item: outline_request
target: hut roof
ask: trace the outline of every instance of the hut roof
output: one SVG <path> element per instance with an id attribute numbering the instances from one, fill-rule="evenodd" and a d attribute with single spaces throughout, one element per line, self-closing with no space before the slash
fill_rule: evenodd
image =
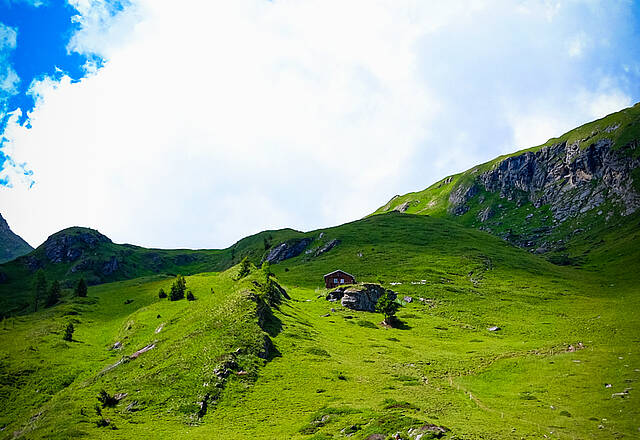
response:
<path id="1" fill-rule="evenodd" d="M 339 272 L 344 273 L 346 275 L 348 275 L 355 279 L 355 276 L 352 275 L 343 270 L 337 269 L 339 270 L 335 270 L 329 273 L 324 275 L 324 277 L 327 277 Z"/>

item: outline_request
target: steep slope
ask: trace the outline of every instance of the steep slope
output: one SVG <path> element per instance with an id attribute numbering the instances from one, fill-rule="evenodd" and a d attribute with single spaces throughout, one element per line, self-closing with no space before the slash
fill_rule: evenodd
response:
<path id="1" fill-rule="evenodd" d="M 4 218 L 0 215 L 0 264 L 9 261 L 26 254 L 32 251 L 33 249 L 26 241 L 12 231 Z"/>
<path id="2" fill-rule="evenodd" d="M 2 342 L 0 371 L 0 437 L 46 438 L 97 437 L 101 423 L 108 433 L 117 428 L 126 428 L 130 417 L 120 418 L 120 411 L 111 408 L 119 402 L 119 409 L 130 415 L 139 415 L 133 423 L 153 420 L 160 413 L 174 425 L 173 431 L 183 429 L 185 425 L 197 425 L 207 412 L 214 410 L 218 400 L 235 388 L 249 386 L 256 378 L 257 370 L 275 355 L 269 334 L 273 334 L 270 305 L 265 301 L 259 286 L 263 279 L 258 272 L 236 281 L 237 268 L 221 274 L 202 274 L 186 278 L 187 288 L 195 294 L 196 301 L 158 299 L 159 288 L 169 291 L 173 279 L 159 276 L 92 287 L 88 298 L 73 298 L 55 307 L 31 315 L 28 321 L 14 320 L 0 330 Z M 101 389 L 112 396 L 97 414 L 94 407 Z M 63 340 L 64 329 L 70 322 L 75 328 L 72 341 Z M 40 413 L 32 419 L 32 412 L 36 407 Z"/>
<path id="3" fill-rule="evenodd" d="M 58 280 L 63 287 L 70 290 L 81 277 L 90 285 L 92 285 L 156 274 L 191 274 L 203 272 L 226 270 L 246 256 L 259 261 L 273 242 L 277 243 L 302 234 L 289 228 L 276 231 L 266 231 L 243 239 L 227 249 L 219 250 L 190 250 L 186 249 L 174 250 L 149 249 L 128 244 L 116 244 L 99 232 L 90 228 L 73 227 L 61 231 L 52 235 L 41 245 L 31 253 L 0 266 L 0 316 L 8 316 L 34 309 L 32 289 L 35 278 L 35 274 L 39 269 L 43 270 L 48 281 Z"/>
<path id="4" fill-rule="evenodd" d="M 459 174 L 448 177 L 422 191 L 394 197 L 374 214 L 395 211 L 452 218 L 462 224 L 487 231 L 520 246 L 542 253 L 552 251 L 563 252 L 575 234 L 590 234 L 593 229 L 618 227 L 629 221 L 629 216 L 640 209 L 640 103 L 632 107 L 584 125 L 542 145 L 498 158 Z"/>

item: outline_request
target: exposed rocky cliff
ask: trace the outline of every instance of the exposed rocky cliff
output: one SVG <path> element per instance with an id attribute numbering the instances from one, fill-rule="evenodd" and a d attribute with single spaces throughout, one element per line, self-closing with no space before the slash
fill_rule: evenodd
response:
<path id="1" fill-rule="evenodd" d="M 9 261 L 26 254 L 32 251 L 33 249 L 26 241 L 12 231 L 4 218 L 0 215 L 0 264 Z"/>
<path id="2" fill-rule="evenodd" d="M 640 195 L 634 184 L 631 172 L 640 166 L 640 159 L 634 154 L 638 144 L 637 140 L 619 149 L 613 150 L 611 139 L 602 139 L 582 150 L 578 141 L 571 144 L 563 142 L 532 152 L 528 152 L 508 158 L 500 162 L 492 169 L 479 175 L 471 186 L 461 186 L 452 191 L 449 200 L 451 204 L 449 209 L 452 214 L 459 215 L 466 213 L 469 209 L 467 202 L 482 190 L 499 194 L 501 198 L 518 201 L 519 203 L 530 202 L 537 208 L 547 204 L 555 220 L 559 222 L 601 206 L 607 202 L 617 205 L 622 216 L 634 213 L 640 206 Z M 481 210 L 480 220 L 485 221 L 492 216 L 491 206 Z"/>

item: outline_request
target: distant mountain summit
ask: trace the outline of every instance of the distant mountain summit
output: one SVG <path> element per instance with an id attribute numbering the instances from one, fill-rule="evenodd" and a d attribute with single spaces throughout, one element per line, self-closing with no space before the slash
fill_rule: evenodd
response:
<path id="1" fill-rule="evenodd" d="M 26 241 L 12 231 L 4 218 L 0 215 L 0 263 L 3 263 L 24 255 L 32 251 L 33 249 Z"/>

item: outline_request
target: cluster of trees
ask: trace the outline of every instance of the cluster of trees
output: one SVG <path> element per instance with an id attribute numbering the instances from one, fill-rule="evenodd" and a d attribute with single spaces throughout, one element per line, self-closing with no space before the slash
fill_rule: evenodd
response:
<path id="1" fill-rule="evenodd" d="M 171 287 L 168 296 L 163 288 L 160 288 L 158 295 L 160 299 L 167 298 L 171 301 L 176 301 L 185 298 L 185 293 L 187 300 L 191 301 L 195 300 L 195 296 L 194 296 L 192 291 L 186 289 L 186 281 L 183 275 L 178 275 L 176 279 L 173 283 Z"/>
<path id="2" fill-rule="evenodd" d="M 54 306 L 61 300 L 62 294 L 62 288 L 59 281 L 55 280 L 49 285 L 44 271 L 41 268 L 36 274 L 33 290 L 34 290 L 34 311 L 37 311 L 40 303 L 44 300 L 44 307 L 48 308 Z M 74 295 L 78 297 L 86 297 L 88 292 L 88 288 L 85 281 L 82 277 L 74 287 Z M 70 342 L 73 341 L 73 334 L 75 330 L 73 323 L 68 323 L 63 331 L 63 340 Z"/>
<path id="3" fill-rule="evenodd" d="M 62 288 L 60 283 L 57 279 L 53 281 L 49 287 L 45 273 L 41 268 L 36 274 L 34 285 L 34 311 L 37 311 L 40 304 L 44 299 L 44 307 L 52 307 L 60 301 L 62 293 Z M 88 290 L 87 284 L 82 277 L 77 283 L 74 289 L 74 295 L 80 297 L 86 297 Z"/>

